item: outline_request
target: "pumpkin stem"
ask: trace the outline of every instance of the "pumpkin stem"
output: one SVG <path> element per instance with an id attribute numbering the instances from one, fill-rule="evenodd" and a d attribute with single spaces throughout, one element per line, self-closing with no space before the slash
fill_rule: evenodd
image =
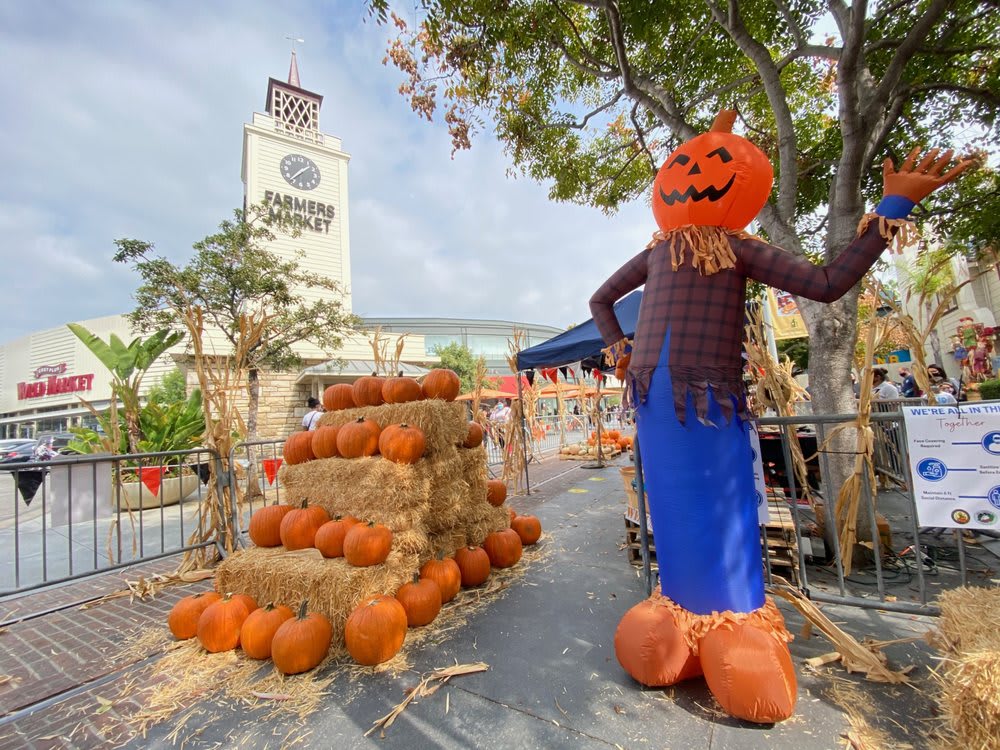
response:
<path id="1" fill-rule="evenodd" d="M 372 520 L 368 522 L 367 526 L 370 528 L 374 528 L 375 524 L 376 525 L 374 521 Z"/>
<path id="2" fill-rule="evenodd" d="M 228 592 L 223 596 L 223 601 L 229 601 L 233 595 L 232 592 Z"/>
<path id="3" fill-rule="evenodd" d="M 269 612 L 274 610 L 276 608 L 274 602 L 268 602 L 265 606 L 265 610 Z"/>
<path id="4" fill-rule="evenodd" d="M 308 502 L 307 498 L 304 498 L 301 503 L 300 508 L 302 509 L 306 509 L 307 507 Z"/>
<path id="5" fill-rule="evenodd" d="M 413 574 L 412 583 L 415 584 L 420 583 L 421 577 L 418 571 Z"/>
<path id="6" fill-rule="evenodd" d="M 302 600 L 301 604 L 299 609 L 297 619 L 301 620 L 305 619 L 307 610 L 308 600 Z"/>
<path id="7" fill-rule="evenodd" d="M 403 370 L 399 370 L 398 375 L 398 377 L 404 377 Z"/>
<path id="8" fill-rule="evenodd" d="M 709 132 L 716 132 L 731 133 L 733 125 L 737 116 L 737 111 L 728 109 L 720 110 L 713 123 Z"/>

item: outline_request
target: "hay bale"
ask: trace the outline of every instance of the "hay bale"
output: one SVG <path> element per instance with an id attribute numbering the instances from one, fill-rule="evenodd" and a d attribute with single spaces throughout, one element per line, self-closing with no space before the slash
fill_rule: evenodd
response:
<path id="1" fill-rule="evenodd" d="M 942 612 L 933 642 L 946 655 L 936 675 L 939 686 L 938 700 L 951 745 L 966 750 L 983 750 L 1000 748 L 1000 588 L 961 587 L 942 593 L 938 600 Z"/>
<path id="2" fill-rule="evenodd" d="M 387 404 L 376 407 L 364 407 L 325 413 L 319 420 L 319 425 L 341 426 L 362 416 L 374 420 L 383 428 L 391 424 L 406 423 L 420 428 L 425 434 L 427 455 L 432 456 L 460 444 L 465 440 L 468 429 L 467 407 L 464 403 L 448 402 L 438 399 L 433 399 L 400 404 Z"/>
<path id="3" fill-rule="evenodd" d="M 308 600 L 311 609 L 323 613 L 332 623 L 335 643 L 342 641 L 344 624 L 349 615 L 365 598 L 385 593 L 394 594 L 403 583 L 407 582 L 418 567 L 417 555 L 402 550 L 424 544 L 408 539 L 404 533 L 399 540 L 394 539 L 393 550 L 384 564 L 367 567 L 353 567 L 342 558 L 325 559 L 315 550 L 287 551 L 283 548 L 251 548 L 233 554 L 220 564 L 216 573 L 216 586 L 219 591 L 250 594 L 261 605 L 271 602 L 284 604 L 295 610 L 302 600 Z"/>

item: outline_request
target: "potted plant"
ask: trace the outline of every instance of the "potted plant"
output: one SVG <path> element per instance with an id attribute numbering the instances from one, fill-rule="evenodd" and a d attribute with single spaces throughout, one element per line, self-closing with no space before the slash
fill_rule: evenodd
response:
<path id="1" fill-rule="evenodd" d="M 120 510 L 136 510 L 177 504 L 198 490 L 199 475 L 184 463 L 184 456 L 176 455 L 146 459 L 126 459 L 117 462 L 117 478 L 120 489 L 118 503 Z M 204 427 L 201 393 L 197 388 L 185 401 L 165 404 L 154 398 L 139 410 L 139 424 L 142 436 L 137 445 L 137 453 L 156 453 L 188 450 L 198 446 Z M 85 428 L 73 428 L 76 438 L 68 446 L 70 450 L 82 454 L 101 452 L 128 454 L 128 436 L 122 415 L 118 413 L 119 429 L 115 430 L 111 415 L 108 411 L 98 415 L 100 430 Z M 113 446 L 109 437 L 112 433 L 118 435 L 119 445 Z"/>

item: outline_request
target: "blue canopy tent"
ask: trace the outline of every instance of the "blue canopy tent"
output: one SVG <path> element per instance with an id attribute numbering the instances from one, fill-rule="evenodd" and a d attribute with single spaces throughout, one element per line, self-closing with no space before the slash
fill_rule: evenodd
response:
<path id="1" fill-rule="evenodd" d="M 605 345 L 594 321 L 590 319 L 542 343 L 521 351 L 517 357 L 518 368 L 522 371 L 532 369 L 557 367 L 577 362 L 585 362 L 592 359 L 596 366 Z M 615 303 L 614 310 L 625 335 L 631 338 L 634 334 L 642 295 L 642 291 L 636 290 Z"/>
<path id="2" fill-rule="evenodd" d="M 602 359 L 602 349 L 606 346 L 594 322 L 590 319 L 542 343 L 522 351 L 517 356 L 518 369 L 522 371 L 534 369 L 558 367 L 579 361 L 585 367 L 604 369 Z M 642 294 L 637 289 L 614 304 L 615 314 L 625 335 L 631 339 L 635 334 Z M 652 577 L 647 528 L 645 523 L 639 523 L 640 539 L 647 596 L 652 591 Z M 636 468 L 636 485 L 640 519 L 646 514 L 644 487 L 640 456 L 637 448 L 634 452 Z M 596 467 L 604 467 L 600 458 Z M 527 460 L 524 471 L 527 476 Z M 517 384 L 520 391 L 520 377 Z"/>

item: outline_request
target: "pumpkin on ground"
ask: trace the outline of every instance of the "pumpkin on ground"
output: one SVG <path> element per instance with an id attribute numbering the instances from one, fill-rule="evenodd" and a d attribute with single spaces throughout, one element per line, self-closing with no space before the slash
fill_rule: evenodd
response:
<path id="1" fill-rule="evenodd" d="M 423 455 L 426 447 L 425 433 L 419 427 L 411 426 L 405 423 L 391 425 L 382 430 L 378 439 L 378 452 L 386 459 L 397 463 L 408 464 L 416 463 Z"/>
<path id="2" fill-rule="evenodd" d="M 458 593 L 462 584 L 462 575 L 457 563 L 454 559 L 444 557 L 430 560 L 423 565 L 420 570 L 420 575 L 437 583 L 441 593 L 442 603 L 446 603 L 452 600 Z"/>
<path id="3" fill-rule="evenodd" d="M 265 659 L 270 658 L 274 635 L 282 623 L 295 616 L 292 610 L 286 606 L 269 603 L 264 607 L 252 611 L 243 624 L 240 633 L 240 646 L 249 657 L 256 659 Z"/>
<path id="4" fill-rule="evenodd" d="M 243 603 L 247 610 L 248 614 L 251 614 L 259 608 L 255 599 L 247 594 L 240 593 L 236 594 L 232 594 L 232 598 Z"/>
<path id="5" fill-rule="evenodd" d="M 222 599 L 211 604 L 204 610 L 198 620 L 197 637 L 202 646 L 212 654 L 233 649 L 239 644 L 241 628 L 249 613 L 243 601 L 235 598 L 230 594 L 226 594 Z"/>
<path id="6" fill-rule="evenodd" d="M 460 378 L 453 370 L 437 367 L 424 376 L 421 387 L 424 398 L 429 399 L 442 399 L 446 401 L 454 401 L 459 394 L 461 386 Z"/>
<path id="7" fill-rule="evenodd" d="M 387 378 L 382 387 L 382 396 L 385 403 L 390 404 L 397 404 L 421 400 L 422 396 L 422 392 L 420 384 L 414 378 L 402 376 L 401 372 L 398 377 Z"/>
<path id="8" fill-rule="evenodd" d="M 293 509 L 290 505 L 276 504 L 260 508 L 252 514 L 249 525 L 249 537 L 259 547 L 275 547 L 281 545 L 280 532 L 280 524 L 287 513 Z"/>
<path id="9" fill-rule="evenodd" d="M 325 523 L 330 520 L 327 511 L 320 506 L 309 506 L 307 500 L 303 500 L 300 508 L 289 511 L 282 520 L 279 531 L 282 545 L 289 551 L 309 548 L 314 546 L 316 532 Z"/>
<path id="10" fill-rule="evenodd" d="M 393 597 L 384 595 L 375 597 L 364 602 L 355 609 L 348 618 L 345 625 L 345 645 L 352 658 L 361 665 L 372 666 L 387 661 L 397 654 L 403 645 L 408 625 L 406 612 L 402 605 Z"/>
<path id="11" fill-rule="evenodd" d="M 307 601 L 303 601 L 297 614 L 280 625 L 274 635 L 271 645 L 271 656 L 276 669 L 283 674 L 288 675 L 302 673 L 319 665 L 327 655 L 332 639 L 332 627 L 328 619 L 320 613 L 314 612 L 307 614 Z"/>
<path id="12" fill-rule="evenodd" d="M 194 637 L 197 633 L 198 620 L 206 608 L 221 599 L 221 595 L 215 592 L 205 592 L 184 597 L 174 604 L 168 616 L 168 626 L 174 637 L 180 640 L 185 640 Z"/>
<path id="13" fill-rule="evenodd" d="M 506 484 L 503 480 L 491 479 L 487 483 L 487 501 L 493 506 L 498 507 L 502 505 L 506 499 L 507 491 Z"/>
<path id="14" fill-rule="evenodd" d="M 478 423 L 472 420 L 468 425 L 467 435 L 463 443 L 463 447 L 471 449 L 477 447 L 482 444 L 484 437 L 484 432 L 482 426 Z"/>
<path id="15" fill-rule="evenodd" d="M 486 581 L 490 574 L 490 559 L 484 548 L 469 546 L 456 551 L 454 558 L 460 570 L 462 587 L 472 587 L 480 585 Z"/>
<path id="16" fill-rule="evenodd" d="M 352 408 L 356 407 L 353 396 L 353 386 L 350 384 L 335 384 L 326 388 L 323 394 L 323 404 L 326 411 L 335 411 Z"/>
<path id="17" fill-rule="evenodd" d="M 312 451 L 312 431 L 299 431 L 291 434 L 286 440 L 283 450 L 284 461 L 290 465 L 294 465 L 307 462 L 314 459 L 315 457 Z"/>
<path id="18" fill-rule="evenodd" d="M 382 392 L 385 379 L 374 374 L 373 375 L 360 377 L 354 383 L 352 387 L 352 395 L 356 405 L 359 407 L 370 406 L 378 406 L 384 403 Z"/>
<path id="19" fill-rule="evenodd" d="M 322 553 L 325 558 L 335 558 L 343 556 L 344 540 L 348 531 L 360 521 L 352 516 L 343 517 L 337 516 L 336 518 L 325 523 L 317 530 L 314 541 L 314 546 Z"/>
<path id="20" fill-rule="evenodd" d="M 436 582 L 428 578 L 421 578 L 419 574 L 415 574 L 412 581 L 401 586 L 397 593 L 396 598 L 406 611 L 408 627 L 420 627 L 428 624 L 436 618 L 442 606 L 442 591 Z"/>
<path id="21" fill-rule="evenodd" d="M 366 567 L 383 563 L 388 556 L 391 547 L 393 535 L 391 530 L 386 526 L 370 522 L 366 524 L 358 523 L 351 527 L 344 538 L 343 549 L 344 556 L 349 564 L 359 567 Z"/>
<path id="22" fill-rule="evenodd" d="M 340 456 L 337 446 L 337 437 L 339 432 L 339 428 L 334 426 L 321 426 L 311 432 L 312 437 L 311 448 L 315 458 L 328 458 Z"/>
<path id="23" fill-rule="evenodd" d="M 506 529 L 488 534 L 483 543 L 483 548 L 486 552 L 492 567 L 503 568 L 513 567 L 520 559 L 522 554 L 522 545 L 519 535 L 511 529 Z"/>
<path id="24" fill-rule="evenodd" d="M 345 458 L 356 458 L 375 455 L 379 449 L 380 426 L 374 420 L 359 416 L 354 422 L 350 422 L 340 427 L 337 436 L 337 448 L 341 456 Z"/>
<path id="25" fill-rule="evenodd" d="M 517 534 L 524 545 L 532 545 L 536 543 L 541 535 L 541 526 L 538 518 L 530 515 L 520 515 L 513 519 L 511 523 L 511 527 Z"/>

